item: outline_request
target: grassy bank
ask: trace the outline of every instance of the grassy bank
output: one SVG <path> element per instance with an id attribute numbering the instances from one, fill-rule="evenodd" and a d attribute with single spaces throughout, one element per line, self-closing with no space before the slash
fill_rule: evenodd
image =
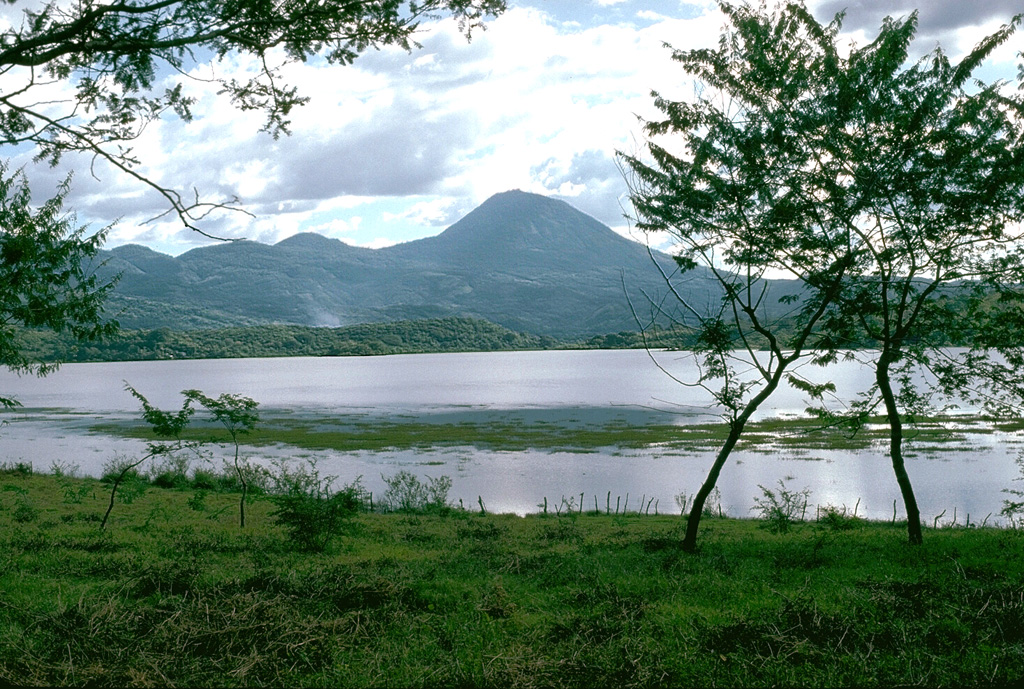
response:
<path id="1" fill-rule="evenodd" d="M 0 474 L 0 682 L 28 685 L 243 686 L 848 686 L 852 685 L 1003 686 L 1024 677 L 1024 533 L 1009 529 L 928 529 L 923 547 L 906 547 L 904 525 L 868 523 L 834 514 L 825 522 L 797 524 L 785 534 L 771 533 L 752 520 L 706 519 L 700 552 L 692 556 L 679 551 L 684 518 L 595 515 L 517 517 L 453 511 L 442 514 L 358 514 L 321 553 L 299 552 L 274 520 L 267 499 L 251 503 L 245 531 L 237 527 L 237 494 L 149 487 L 129 504 L 117 504 L 105 532 L 97 528 L 109 495 L 101 482 L 8 471 Z"/>

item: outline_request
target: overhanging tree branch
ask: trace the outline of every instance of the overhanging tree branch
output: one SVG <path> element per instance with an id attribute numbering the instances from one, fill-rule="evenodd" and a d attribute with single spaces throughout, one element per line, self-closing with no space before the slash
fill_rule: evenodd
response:
<path id="1" fill-rule="evenodd" d="M 267 117 L 262 129 L 275 137 L 289 133 L 290 113 L 309 99 L 279 78 L 281 66 L 319 56 L 329 64 L 347 65 L 368 49 L 391 45 L 410 50 L 423 19 L 452 16 L 468 39 L 487 17 L 504 12 L 505 0 L 426 0 L 418 3 L 399 0 L 165 0 L 142 2 L 45 3 L 39 10 L 25 11 L 22 23 L 0 32 L 0 69 L 10 85 L 0 92 L 0 144 L 34 144 L 39 159 L 56 165 L 64 154 L 78 151 L 105 160 L 137 182 L 157 191 L 184 226 L 208 237 L 214 236 L 196 225 L 209 212 L 222 209 L 239 210 L 238 202 L 187 202 L 182 192 L 160 183 L 140 169 L 142 162 L 116 144 L 137 139 L 149 124 L 172 111 L 188 122 L 193 101 L 181 90 L 187 66 L 240 54 L 254 55 L 258 64 L 254 75 L 244 79 L 214 77 L 223 94 L 239 109 L 260 111 Z M 57 83 L 67 83 L 74 92 L 62 100 L 27 105 L 21 100 L 39 87 L 37 69 Z M 157 88 L 168 71 L 181 79 L 169 89 Z M 14 83 L 20 72 L 24 74 L 24 84 Z"/>

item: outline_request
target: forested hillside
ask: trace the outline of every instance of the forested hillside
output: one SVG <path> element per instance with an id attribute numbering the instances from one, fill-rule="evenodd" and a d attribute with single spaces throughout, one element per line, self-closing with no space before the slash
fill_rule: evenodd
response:
<path id="1" fill-rule="evenodd" d="M 578 339 L 638 328 L 631 304 L 643 316 L 650 317 L 651 301 L 661 299 L 668 290 L 655 260 L 669 273 L 676 269 L 671 259 L 622 236 L 563 202 L 518 191 L 496 195 L 438 236 L 376 250 L 351 246 L 316 234 L 297 234 L 273 246 L 249 241 L 202 247 L 173 258 L 133 244 L 104 251 L 102 273 L 122 276 L 108 302 L 108 315 L 127 329 L 187 329 L 279 324 L 335 327 L 374 322 L 455 317 L 485 320 L 515 331 L 563 339 Z M 680 288 L 699 306 L 718 303 L 708 281 L 693 273 Z"/>
<path id="2" fill-rule="evenodd" d="M 640 333 L 625 331 L 578 340 L 564 340 L 515 332 L 485 321 L 461 317 L 365 324 L 337 328 L 274 325 L 176 331 L 168 329 L 144 330 L 125 330 L 107 341 L 82 345 L 50 331 L 24 331 L 22 336 L 32 357 L 39 360 L 71 362 L 176 359 L 306 356 L 351 356 L 443 352 L 531 350 L 565 348 L 637 348 L 645 345 L 661 348 L 686 348 L 693 344 L 693 334 L 677 329 L 649 333 L 646 341 Z"/>

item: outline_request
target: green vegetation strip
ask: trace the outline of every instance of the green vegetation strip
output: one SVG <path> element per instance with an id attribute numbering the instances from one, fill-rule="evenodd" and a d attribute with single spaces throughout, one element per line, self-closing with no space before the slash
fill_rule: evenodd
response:
<path id="1" fill-rule="evenodd" d="M 151 488 L 115 511 L 105 533 L 96 526 L 107 496 L 97 481 L 0 473 L 0 684 L 67 686 L 342 686 L 463 687 L 696 686 L 1010 686 L 1024 675 L 1024 532 L 992 529 L 926 529 L 924 547 L 905 546 L 905 527 L 846 518 L 796 525 L 786 534 L 771 534 L 752 521 L 707 518 L 698 554 L 680 552 L 684 518 L 593 515 L 516 517 L 455 511 L 445 515 L 364 513 L 353 518 L 323 553 L 298 552 L 270 515 L 270 502 L 255 501 L 244 531 L 237 524 L 237 495 Z"/>
<path id="2" fill-rule="evenodd" d="M 720 445 L 728 432 L 724 423 L 675 425 L 665 424 L 636 425 L 627 423 L 579 424 L 487 420 L 446 423 L 425 421 L 422 417 L 406 421 L 368 420 L 363 417 L 347 422 L 336 417 L 321 419 L 265 414 L 262 425 L 242 438 L 245 444 L 256 446 L 279 444 L 314 450 L 332 449 L 341 451 L 423 449 L 435 447 L 466 446 L 498 450 L 538 449 L 556 451 L 592 450 L 603 447 L 638 448 L 654 446 L 686 451 L 702 451 Z M 745 450 L 808 449 L 857 450 L 885 440 L 889 431 L 879 417 L 854 434 L 843 428 L 822 428 L 820 423 L 812 419 L 774 419 L 749 424 L 738 447 Z M 952 448 L 953 443 L 962 443 L 973 433 L 991 433 L 994 427 L 979 417 L 957 418 L 956 429 L 949 428 L 949 419 L 927 419 L 907 427 L 907 440 Z M 139 422 L 94 424 L 90 429 L 94 432 L 150 440 L 155 438 L 150 429 Z M 231 439 L 220 428 L 194 427 L 185 432 L 188 439 L 228 443 Z M 1008 425 L 997 429 L 1017 433 L 1018 428 Z"/>

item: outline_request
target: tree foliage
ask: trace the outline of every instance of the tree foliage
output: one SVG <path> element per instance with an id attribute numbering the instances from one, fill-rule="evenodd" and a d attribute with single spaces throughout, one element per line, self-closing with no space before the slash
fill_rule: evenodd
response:
<path id="1" fill-rule="evenodd" d="M 187 403 L 197 403 L 207 410 L 215 422 L 221 425 L 228 431 L 234 446 L 233 464 L 242 489 L 239 505 L 239 513 L 240 527 L 245 528 L 245 507 L 249 486 L 246 475 L 247 469 L 240 456 L 241 437 L 254 430 L 259 421 L 258 402 L 248 397 L 230 393 L 224 393 L 215 398 L 210 397 L 196 389 L 182 391 Z"/>
<path id="2" fill-rule="evenodd" d="M 452 15 L 468 38 L 487 16 L 504 11 L 504 0 L 428 0 L 405 2 L 398 0 L 116 0 L 108 2 L 88 1 L 74 3 L 51 1 L 24 10 L 21 21 L 0 32 L 0 143 L 33 145 L 39 159 L 55 164 L 68 152 L 80 152 L 103 160 L 161 193 L 186 226 L 191 227 L 209 211 L 222 205 L 188 198 L 139 171 L 140 161 L 132 145 L 150 123 L 170 113 L 188 122 L 194 102 L 183 87 L 188 71 L 199 64 L 240 55 L 253 57 L 257 68 L 244 80 L 212 73 L 209 77 L 236 108 L 265 114 L 263 129 L 275 137 L 288 132 L 290 113 L 309 99 L 281 78 L 284 65 L 318 58 L 329 64 L 347 65 L 365 50 L 394 44 L 408 50 L 415 45 L 415 33 L 423 19 Z M 69 86 L 55 98 L 42 99 L 39 92 L 53 93 L 55 83 Z M 165 77 L 176 73 L 182 77 L 169 86 Z"/>
<path id="3" fill-rule="evenodd" d="M 147 444 L 147 453 L 140 458 L 115 461 L 111 467 L 111 489 L 109 503 L 100 525 L 100 530 L 104 529 L 114 506 L 118 490 L 127 479 L 137 472 L 138 467 L 153 457 L 172 455 L 184 449 L 196 450 L 196 444 L 183 441 L 182 434 L 187 427 L 195 411 L 193 406 L 194 400 L 186 397 L 179 412 L 165 412 L 153 406 L 143 394 L 126 382 L 125 389 L 142 404 L 143 418 L 151 427 L 158 440 Z"/>
<path id="4" fill-rule="evenodd" d="M 85 228 L 76 226 L 75 216 L 64 211 L 63 204 L 69 188 L 67 179 L 58 187 L 56 195 L 38 207 L 33 207 L 28 182 L 22 172 L 9 173 L 6 164 L 0 161 L 0 364 L 16 372 L 43 375 L 53 370 L 55 364 L 41 362 L 30 357 L 23 348 L 22 328 L 46 328 L 65 333 L 76 342 L 113 334 L 117 323 L 103 320 L 102 306 L 104 297 L 113 286 L 113 281 L 101 281 L 92 272 L 95 267 L 90 260 L 95 256 L 106 234 L 106 229 L 86 237 Z M 17 405 L 18 401 L 0 396 L 0 405 L 9 408 Z"/>
<path id="5" fill-rule="evenodd" d="M 772 17 L 749 7 L 721 6 L 731 23 L 716 49 L 673 52 L 673 57 L 700 85 L 693 101 L 672 101 L 655 94 L 655 102 L 666 118 L 645 125 L 650 138 L 646 156 L 624 156 L 640 230 L 670 233 L 678 243 L 677 274 L 664 274 L 679 310 L 670 316 L 698 330 L 694 353 L 700 372 L 698 381 L 679 381 L 705 388 L 721 406 L 730 431 L 690 509 L 684 548 L 693 551 L 704 505 L 747 422 L 768 397 L 787 380 L 821 396 L 829 387 L 814 388 L 795 373 L 796 364 L 805 359 L 827 364 L 830 344 L 823 324 L 853 262 L 846 239 L 850 200 L 840 198 L 823 203 L 836 184 L 840 162 L 819 154 L 822 148 L 841 135 L 849 114 L 837 112 L 835 87 L 839 64 L 833 48 L 840 21 L 821 27 L 801 5 L 789 5 Z M 716 283 L 723 298 L 716 304 L 695 304 L 688 299 L 687 283 L 695 278 Z M 803 292 L 774 295 L 770 278 L 780 275 L 801 279 Z"/>
<path id="6" fill-rule="evenodd" d="M 858 115 L 844 140 L 827 152 L 844 160 L 843 174 L 851 181 L 843 193 L 857 200 L 858 213 L 851 224 L 850 240 L 858 257 L 830 322 L 837 342 L 854 337 L 872 346 L 875 383 L 853 410 L 860 415 L 882 406 L 890 426 L 890 458 L 906 507 L 910 543 L 921 543 L 919 511 L 902 454 L 904 420 L 929 405 L 929 390 L 918 381 L 921 370 L 934 377 L 930 386 L 952 398 L 974 396 L 979 384 L 999 390 L 1024 369 L 1020 351 L 1020 311 L 1024 261 L 1020 224 L 1024 219 L 1024 99 L 1010 94 L 1003 82 L 986 83 L 971 77 L 984 60 L 1013 34 L 1020 17 L 987 38 L 956 65 L 939 48 L 905 67 L 916 28 L 916 14 L 901 21 L 887 21 L 875 42 L 888 59 L 875 66 L 852 62 L 851 89 Z M 1010 358 L 1011 368 L 994 369 L 980 364 L 989 352 L 950 353 L 942 347 L 950 332 L 975 331 L 980 345 L 997 343 Z M 989 330 L 996 314 L 1005 327 L 998 344 Z"/>
<path id="7" fill-rule="evenodd" d="M 971 385 L 965 359 L 955 363 L 940 347 L 991 321 L 992 294 L 1004 296 L 1003 316 L 1020 310 L 1016 291 L 1023 280 L 1019 223 L 1024 216 L 1024 150 L 1021 145 L 1022 100 L 1001 83 L 987 84 L 969 79 L 988 54 L 1012 35 L 1018 18 L 987 39 L 955 66 L 939 48 L 911 65 L 908 60 L 917 14 L 900 21 L 887 19 L 873 42 L 841 52 L 837 39 L 843 15 L 822 26 L 799 1 L 775 9 L 722 3 L 729 24 L 715 49 L 675 51 L 672 56 L 699 85 L 693 100 L 675 101 L 654 94 L 665 119 L 645 125 L 651 139 L 644 157 L 626 156 L 641 230 L 672 233 L 681 247 L 678 262 L 682 272 L 702 270 L 721 285 L 725 299 L 717 309 L 700 311 L 677 289 L 678 301 L 703 332 L 698 349 L 705 362 L 700 384 L 724 381 L 714 393 L 726 411 L 733 441 L 751 412 L 774 390 L 783 376 L 814 399 L 836 391 L 831 384 L 813 385 L 785 371 L 806 350 L 812 363 L 829 364 L 854 344 L 870 346 L 876 384 L 842 421 L 855 421 L 882 405 L 890 424 L 890 455 L 907 511 L 910 542 L 921 541 L 919 513 L 902 457 L 902 421 L 928 400 L 911 378 L 912 366 L 926 366 L 935 376 L 935 386 L 950 394 Z M 766 277 L 785 274 L 803 283 L 805 292 L 792 301 L 802 327 L 785 335 L 762 317 L 770 292 Z M 697 499 L 711 490 L 732 445 L 727 441 Z M 767 340 L 767 355 L 751 345 L 751 331 Z M 691 518 L 685 545 L 692 549 L 697 532 Z M 1004 331 L 1003 343 L 1019 344 L 1020 338 Z"/>

